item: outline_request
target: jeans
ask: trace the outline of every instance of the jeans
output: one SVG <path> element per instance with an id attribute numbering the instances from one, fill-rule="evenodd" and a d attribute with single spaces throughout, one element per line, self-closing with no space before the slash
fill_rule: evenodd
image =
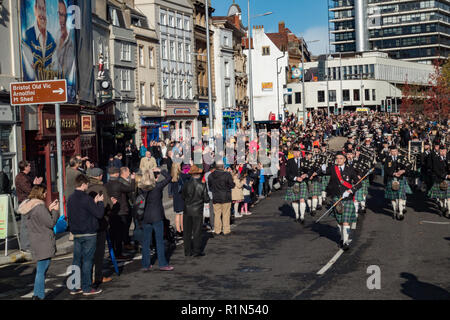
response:
<path id="1" fill-rule="evenodd" d="M 264 182 L 260 182 L 262 181 L 260 180 L 258 191 L 258 194 L 261 198 L 263 190 Z"/>
<path id="2" fill-rule="evenodd" d="M 151 263 L 150 248 L 152 244 L 152 237 L 153 231 L 155 232 L 156 248 L 159 266 L 160 268 L 168 265 L 165 254 L 164 235 L 164 224 L 163 220 L 150 224 L 144 224 L 143 226 L 144 236 L 143 234 L 142 255 L 142 264 L 143 268 L 149 268 Z"/>
<path id="3" fill-rule="evenodd" d="M 38 296 L 41 300 L 45 298 L 45 276 L 50 264 L 51 259 L 49 258 L 50 259 L 41 260 L 37 262 L 37 266 L 35 279 L 34 288 L 34 296 Z"/>
<path id="4" fill-rule="evenodd" d="M 94 256 L 96 248 L 97 236 L 95 235 L 93 236 L 89 236 L 77 238 L 74 238 L 73 261 L 72 265 L 80 267 L 81 273 L 81 289 L 86 293 L 91 290 L 92 280 L 92 269 L 94 260 Z"/>

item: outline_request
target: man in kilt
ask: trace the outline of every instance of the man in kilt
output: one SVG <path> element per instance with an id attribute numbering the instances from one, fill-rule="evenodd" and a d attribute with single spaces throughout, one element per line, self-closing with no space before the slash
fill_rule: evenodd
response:
<path id="1" fill-rule="evenodd" d="M 336 155 L 336 165 L 329 167 L 325 165 L 322 166 L 323 173 L 326 175 L 330 175 L 330 181 L 328 187 L 327 192 L 335 204 L 342 197 L 342 201 L 335 207 L 334 214 L 338 224 L 339 231 L 341 236 L 340 247 L 345 251 L 349 250 L 350 238 L 350 224 L 355 223 L 357 220 L 355 208 L 353 201 L 353 195 L 358 191 L 362 184 L 357 184 L 359 180 L 356 171 L 346 163 L 346 158 L 343 152 L 338 152 Z"/>
<path id="2" fill-rule="evenodd" d="M 294 158 L 288 160 L 287 165 L 287 172 L 288 186 L 285 198 L 286 201 L 291 202 L 296 216 L 295 222 L 304 224 L 304 216 L 306 209 L 306 201 L 309 197 L 308 188 L 306 182 L 309 176 L 309 175 L 306 169 L 305 162 L 306 159 L 301 157 L 301 152 L 298 147 L 294 147 L 293 152 Z"/>
<path id="3" fill-rule="evenodd" d="M 309 206 L 311 216 L 314 216 L 318 208 L 318 199 L 321 195 L 321 190 L 322 186 L 321 185 L 320 178 L 317 173 L 320 169 L 320 166 L 317 164 L 320 162 L 319 157 L 319 149 L 316 147 L 313 148 L 313 153 L 308 153 L 307 155 L 308 167 L 308 171 L 311 171 L 311 173 L 307 183 L 308 187 L 308 191 L 310 199 L 307 200 L 308 208 Z"/>
<path id="4" fill-rule="evenodd" d="M 387 180 L 387 183 L 385 191 L 385 198 L 391 200 L 393 208 L 393 218 L 399 220 L 403 220 L 406 212 L 406 194 L 412 194 L 412 191 L 406 179 L 406 171 L 405 160 L 398 153 L 398 149 L 395 144 L 389 147 L 390 151 L 390 156 L 385 160 L 384 169 Z"/>
<path id="5" fill-rule="evenodd" d="M 321 177 L 320 175 L 321 189 L 321 195 L 319 198 L 319 206 L 321 207 L 323 203 L 326 199 L 327 195 L 326 190 L 328 186 L 328 184 L 330 180 L 330 176 L 328 175 L 322 175 Z M 325 143 L 323 143 L 321 149 L 321 151 L 322 155 L 326 155 L 327 151 L 327 144 Z M 326 164 L 327 157 L 326 156 L 322 158 L 326 161 L 323 163 L 321 163 L 321 167 L 324 164 Z"/>
<path id="6" fill-rule="evenodd" d="M 366 201 L 369 190 L 370 182 L 370 175 L 368 179 L 364 179 L 361 183 L 361 187 L 355 195 L 355 207 L 357 214 L 360 212 L 363 214 L 366 213 Z M 365 175 L 370 169 L 360 158 L 360 151 L 356 151 L 356 155 L 354 160 L 358 165 L 356 166 L 360 169 L 357 171 L 359 179 Z"/>
<path id="7" fill-rule="evenodd" d="M 432 160 L 432 177 L 433 185 L 428 195 L 431 199 L 436 199 L 440 212 L 448 218 L 450 219 L 450 190 L 449 186 L 450 172 L 450 166 L 449 159 L 447 153 L 447 149 L 445 145 L 441 145 L 439 149 L 439 156 L 435 156 Z"/>

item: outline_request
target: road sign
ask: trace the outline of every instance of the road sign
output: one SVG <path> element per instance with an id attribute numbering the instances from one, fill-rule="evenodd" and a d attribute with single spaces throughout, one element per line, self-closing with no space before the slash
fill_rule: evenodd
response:
<path id="1" fill-rule="evenodd" d="M 50 80 L 48 81 L 24 82 L 10 84 L 11 105 L 20 105 L 43 104 L 67 103 L 67 84 L 66 80 Z"/>

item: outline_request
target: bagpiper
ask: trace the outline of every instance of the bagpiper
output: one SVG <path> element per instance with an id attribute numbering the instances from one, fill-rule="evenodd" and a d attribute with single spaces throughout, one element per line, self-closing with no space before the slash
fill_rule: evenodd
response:
<path id="1" fill-rule="evenodd" d="M 450 165 L 448 156 L 447 152 L 447 148 L 445 145 L 441 145 L 439 149 L 439 155 L 433 157 L 432 162 L 432 177 L 433 185 L 428 195 L 431 198 L 437 200 L 440 212 L 448 218 L 450 218 L 450 190 L 449 186 L 450 172 Z"/>
<path id="2" fill-rule="evenodd" d="M 412 191 L 406 180 L 406 170 L 405 159 L 398 154 L 398 149 L 395 145 L 389 146 L 390 154 L 384 165 L 384 170 L 387 181 L 385 192 L 385 198 L 391 200 L 393 208 L 393 218 L 399 220 L 403 220 L 406 212 L 406 194 L 412 194 Z"/>
<path id="3" fill-rule="evenodd" d="M 298 147 L 294 147 L 293 152 L 294 158 L 289 159 L 287 163 L 287 172 L 288 186 L 285 197 L 285 200 L 292 203 L 292 206 L 296 217 L 295 222 L 304 224 L 304 217 L 306 210 L 306 202 L 309 197 L 308 188 L 306 182 L 309 176 L 305 169 L 305 158 L 301 156 L 301 152 Z"/>
<path id="4" fill-rule="evenodd" d="M 308 168 L 311 174 L 308 180 L 308 184 L 309 190 L 308 188 L 310 198 L 307 201 L 308 207 L 310 208 L 310 212 L 311 216 L 315 216 L 317 210 L 320 210 L 322 207 L 321 203 L 318 209 L 319 201 L 319 197 L 321 197 L 322 187 L 320 179 L 318 172 L 320 169 L 321 163 L 319 166 L 320 160 L 319 150 L 317 146 L 314 146 L 312 153 L 307 153 Z"/>
<path id="5" fill-rule="evenodd" d="M 321 178 L 321 187 L 322 185 L 321 192 L 321 197 L 319 197 L 319 205 L 322 206 L 322 205 L 326 200 L 327 194 L 327 190 L 326 192 L 330 179 L 330 175 L 323 175 L 319 178 Z M 325 143 L 323 143 L 321 148 L 321 152 L 323 155 L 327 154 L 328 150 L 327 149 L 327 144 Z M 321 167 L 323 164 L 327 164 L 327 157 L 325 157 L 325 162 L 321 163 Z"/>
<path id="6" fill-rule="evenodd" d="M 358 182 L 359 180 L 356 171 L 346 163 L 346 155 L 342 152 L 338 152 L 336 155 L 336 165 L 329 167 L 325 165 L 322 166 L 322 170 L 323 174 L 330 175 L 330 180 L 328 188 L 328 192 L 334 203 L 338 202 L 342 197 L 342 201 L 335 207 L 334 215 L 338 224 L 339 232 L 341 236 L 340 247 L 345 251 L 349 250 L 350 240 L 351 223 L 356 223 L 357 220 L 355 208 L 353 201 L 353 196 L 361 186 Z"/>

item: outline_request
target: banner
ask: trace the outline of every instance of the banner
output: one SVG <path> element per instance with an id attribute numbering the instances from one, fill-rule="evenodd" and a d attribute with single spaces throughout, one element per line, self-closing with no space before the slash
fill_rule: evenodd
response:
<path id="1" fill-rule="evenodd" d="M 76 102 L 77 85 L 76 80 L 76 41 L 74 29 L 79 18 L 79 12 L 78 7 L 74 5 L 74 0 L 20 0 L 21 34 L 22 63 L 23 71 L 23 81 L 36 81 L 60 79 L 65 79 L 67 82 L 67 88 L 68 102 Z"/>
<path id="2" fill-rule="evenodd" d="M 5 239 L 16 234 L 17 230 L 15 231 L 13 218 L 14 214 L 12 211 L 11 203 L 9 195 L 5 194 L 0 195 L 0 239 Z"/>

